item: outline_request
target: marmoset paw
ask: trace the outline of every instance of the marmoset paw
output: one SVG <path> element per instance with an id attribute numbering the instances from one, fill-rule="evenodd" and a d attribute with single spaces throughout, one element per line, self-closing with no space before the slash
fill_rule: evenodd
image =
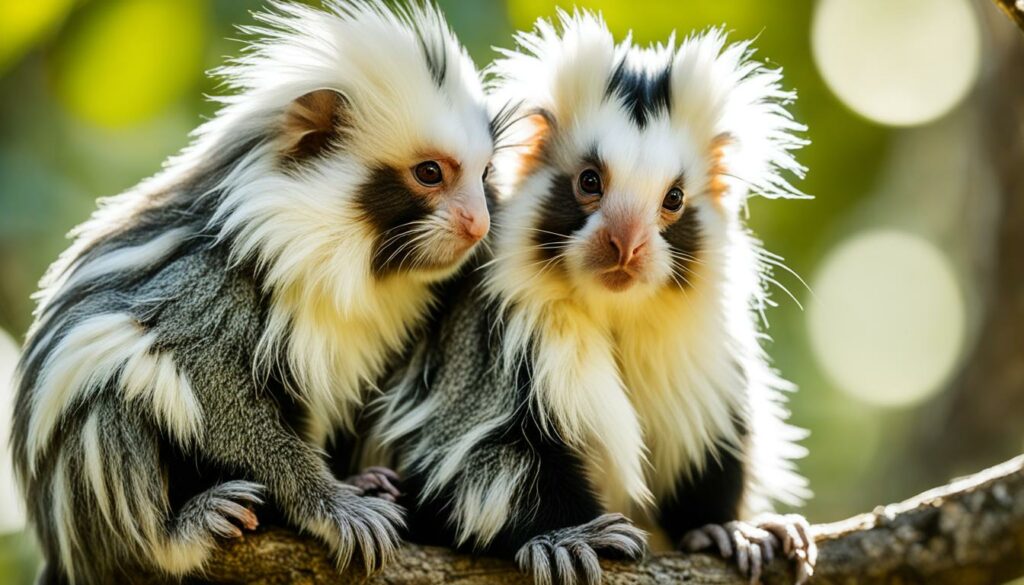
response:
<path id="1" fill-rule="evenodd" d="M 358 474 L 346 478 L 344 482 L 362 490 L 364 496 L 380 498 L 390 502 L 395 502 L 402 494 L 396 485 L 399 481 L 399 475 L 394 471 L 388 468 L 375 466 L 364 469 Z"/>
<path id="2" fill-rule="evenodd" d="M 243 530 L 254 531 L 259 525 L 257 517 L 252 508 L 263 503 L 261 497 L 263 490 L 262 485 L 246 481 L 231 481 L 215 486 L 196 496 L 186 503 L 179 514 L 179 521 L 182 525 L 197 528 L 222 538 L 240 538 L 243 534 Z"/>
<path id="3" fill-rule="evenodd" d="M 388 562 L 394 559 L 400 546 L 399 529 L 404 527 L 403 513 L 400 507 L 384 499 L 363 496 L 361 489 L 338 481 L 336 491 L 327 503 L 329 517 L 315 522 L 310 530 L 325 539 L 331 547 L 338 567 L 343 570 L 348 566 L 356 549 L 360 551 L 364 567 L 368 574 L 378 571 Z"/>
<path id="4" fill-rule="evenodd" d="M 803 585 L 813 573 L 817 557 L 817 549 L 810 531 L 810 527 L 804 518 L 798 515 L 773 515 L 761 516 L 753 522 L 734 521 L 721 525 L 708 525 L 686 533 L 681 542 L 681 549 L 690 552 L 704 552 L 714 548 L 723 558 L 734 558 L 739 571 L 750 578 L 750 584 L 758 584 L 764 568 L 771 563 L 776 555 L 781 555 L 796 562 L 796 585 Z"/>
<path id="5" fill-rule="evenodd" d="M 552 531 L 533 538 L 523 545 L 516 554 L 516 561 L 522 571 L 531 574 L 537 585 L 550 585 L 557 581 L 561 585 L 574 585 L 580 583 L 587 585 L 598 585 L 601 580 L 600 556 L 636 560 L 642 558 L 646 550 L 646 533 L 633 525 L 631 521 L 620 514 L 606 514 L 586 524 Z"/>
<path id="6" fill-rule="evenodd" d="M 767 514 L 754 520 L 755 525 L 773 534 L 778 540 L 781 546 L 781 552 L 789 559 L 796 563 L 797 574 L 796 585 L 803 585 L 813 574 L 817 559 L 818 553 L 810 525 L 804 517 L 797 514 L 778 515 L 774 514 Z"/>

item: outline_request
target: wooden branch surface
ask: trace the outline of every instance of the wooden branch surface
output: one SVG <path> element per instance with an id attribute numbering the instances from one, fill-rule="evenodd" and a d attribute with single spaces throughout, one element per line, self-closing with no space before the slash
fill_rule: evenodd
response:
<path id="1" fill-rule="evenodd" d="M 1002 9 L 1005 14 L 1015 22 L 1022 31 L 1024 31 L 1024 0 L 995 0 L 996 4 Z"/>
<path id="2" fill-rule="evenodd" d="M 884 584 L 977 585 L 1001 583 L 1024 574 L 1024 455 L 995 467 L 922 494 L 903 503 L 887 506 L 843 521 L 814 527 L 821 554 L 813 584 Z M 333 568 L 325 550 L 316 540 L 279 528 L 270 528 L 226 544 L 209 567 L 208 579 L 214 583 L 268 585 L 298 584 L 437 585 L 528 585 L 530 580 L 518 572 L 511 563 L 496 559 L 471 557 L 444 549 L 406 545 L 397 560 L 383 572 L 368 578 L 356 568 L 339 577 Z M 641 563 L 603 562 L 605 584 L 695 584 L 739 585 L 745 582 L 729 564 L 712 556 L 670 553 L 651 557 Z M 776 559 L 763 581 L 766 585 L 792 582 L 787 564 Z"/>

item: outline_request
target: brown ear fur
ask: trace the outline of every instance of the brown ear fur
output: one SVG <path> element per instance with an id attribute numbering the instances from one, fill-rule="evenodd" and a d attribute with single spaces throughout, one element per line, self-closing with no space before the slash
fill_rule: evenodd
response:
<path id="1" fill-rule="evenodd" d="M 322 154 L 340 139 L 346 126 L 345 118 L 347 110 L 347 99 L 336 91 L 328 89 L 319 89 L 306 94 L 293 101 L 285 112 L 282 127 L 282 146 L 281 151 L 284 156 L 295 161 L 302 161 Z"/>
<path id="2" fill-rule="evenodd" d="M 722 197 L 728 189 L 728 184 L 724 179 L 728 170 L 724 162 L 725 149 L 734 142 L 733 136 L 726 131 L 712 139 L 710 146 L 709 191 L 713 199 L 717 199 Z"/>
<path id="3" fill-rule="evenodd" d="M 530 131 L 528 136 L 521 143 L 519 177 L 526 177 L 530 175 L 543 163 L 551 133 L 555 124 L 552 116 L 546 110 L 539 110 L 523 118 L 523 122 L 529 124 Z"/>

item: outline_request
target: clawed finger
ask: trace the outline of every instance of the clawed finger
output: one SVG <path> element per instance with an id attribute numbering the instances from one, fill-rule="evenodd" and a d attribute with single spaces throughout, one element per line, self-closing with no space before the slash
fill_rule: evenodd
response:
<path id="1" fill-rule="evenodd" d="M 728 532 L 723 526 L 717 525 L 707 525 L 702 530 L 708 534 L 715 543 L 720 553 L 723 558 L 729 558 L 733 556 L 733 547 L 732 540 Z"/>
<path id="2" fill-rule="evenodd" d="M 811 532 L 811 527 L 804 518 L 797 516 L 794 519 L 793 524 L 805 543 L 805 547 L 807 554 L 807 561 L 810 565 L 813 573 L 813 567 L 816 563 L 818 554 L 817 546 L 814 538 Z"/>
<path id="3" fill-rule="evenodd" d="M 736 563 L 741 573 L 745 574 L 749 574 L 749 570 L 750 544 L 742 534 L 738 530 L 733 532 L 733 536 L 736 553 Z"/>
<path id="4" fill-rule="evenodd" d="M 365 472 L 382 475 L 392 482 L 397 482 L 401 479 L 397 472 L 389 468 L 380 466 L 372 466 L 365 469 Z"/>
<path id="5" fill-rule="evenodd" d="M 761 544 L 764 566 L 770 565 L 774 560 L 775 552 L 776 548 L 780 546 L 778 538 L 771 534 L 770 533 L 768 539 Z"/>
<path id="6" fill-rule="evenodd" d="M 762 547 L 757 544 L 751 544 L 749 552 L 750 554 L 750 585 L 758 585 L 760 582 L 760 577 L 762 573 Z"/>
<path id="7" fill-rule="evenodd" d="M 797 572 L 795 585 L 803 585 L 808 582 L 808 581 L 812 575 L 813 577 L 814 569 L 813 565 L 806 562 L 802 562 L 797 564 Z"/>
<path id="8" fill-rule="evenodd" d="M 386 475 L 374 472 L 372 476 L 375 481 L 375 486 L 378 491 L 395 499 L 401 496 L 401 493 L 397 487 L 392 483 L 392 479 L 387 476 Z"/>

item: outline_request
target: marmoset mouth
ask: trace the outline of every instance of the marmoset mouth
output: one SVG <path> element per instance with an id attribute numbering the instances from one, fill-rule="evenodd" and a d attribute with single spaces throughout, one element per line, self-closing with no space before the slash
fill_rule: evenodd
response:
<path id="1" fill-rule="evenodd" d="M 614 292 L 621 292 L 629 289 L 638 278 L 626 269 L 618 267 L 602 273 L 597 277 L 601 283 L 610 290 Z"/>

